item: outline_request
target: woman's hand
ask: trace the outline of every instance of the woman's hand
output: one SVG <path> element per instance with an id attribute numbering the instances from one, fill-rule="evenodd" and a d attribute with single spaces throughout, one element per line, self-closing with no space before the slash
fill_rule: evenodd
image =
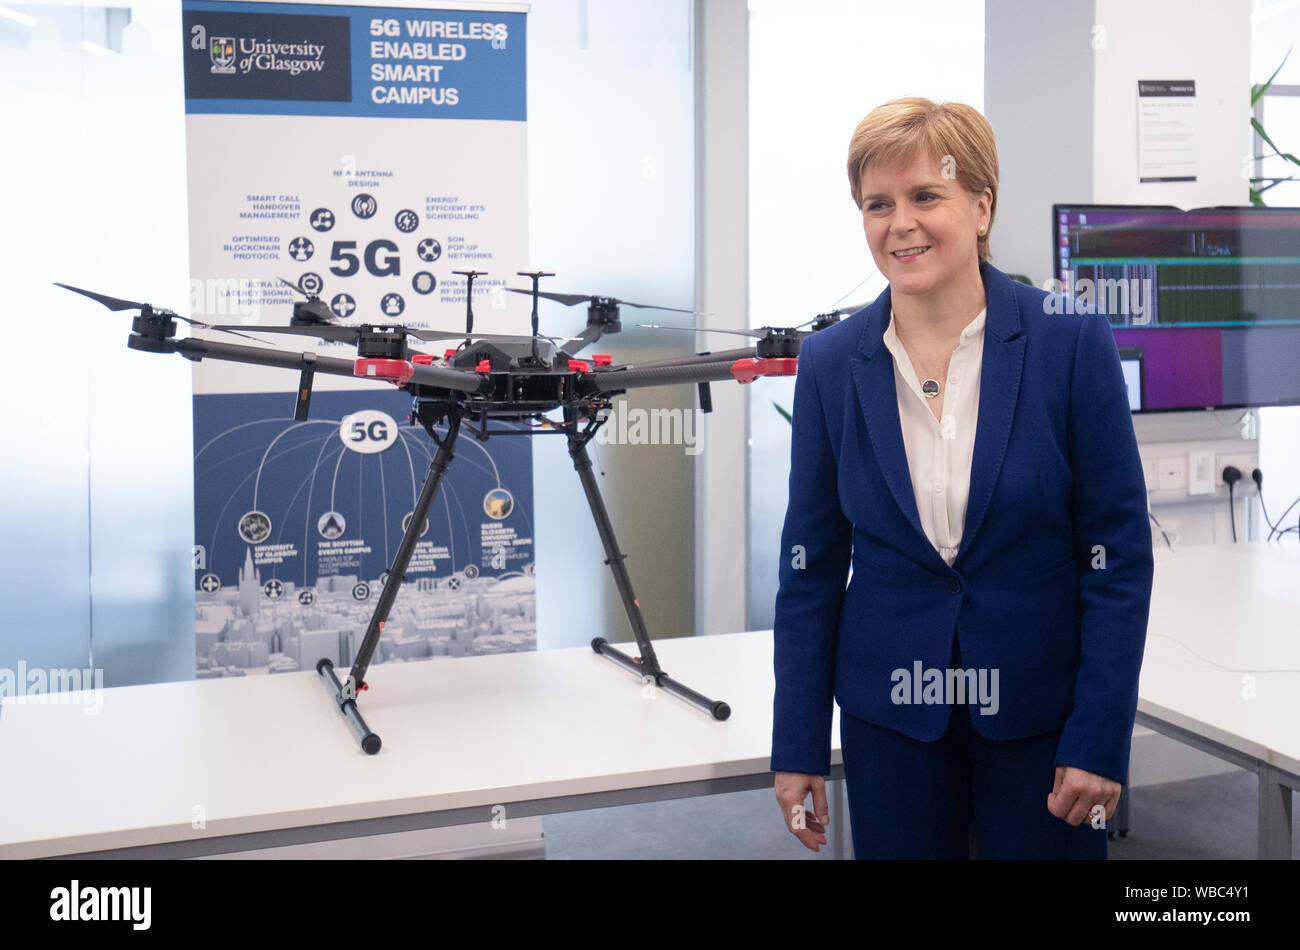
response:
<path id="1" fill-rule="evenodd" d="M 1117 782 L 1075 767 L 1056 767 L 1054 787 L 1047 799 L 1048 810 L 1055 816 L 1076 827 L 1089 818 L 1092 807 L 1099 804 L 1104 806 L 1107 821 L 1113 815 L 1121 794 L 1121 786 Z"/>
<path id="2" fill-rule="evenodd" d="M 810 850 L 819 851 L 819 846 L 827 843 L 825 827 L 828 823 L 828 808 L 824 778 L 820 775 L 778 772 L 775 778 L 775 794 L 788 829 Z M 811 792 L 813 805 L 811 812 L 805 807 L 804 801 Z"/>

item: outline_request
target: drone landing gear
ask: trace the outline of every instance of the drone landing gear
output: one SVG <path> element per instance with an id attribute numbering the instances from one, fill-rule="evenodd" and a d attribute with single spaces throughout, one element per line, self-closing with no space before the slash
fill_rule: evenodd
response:
<path id="1" fill-rule="evenodd" d="M 448 429 L 440 439 L 429 424 L 425 428 L 438 446 L 419 497 L 393 561 L 348 678 L 340 682 L 329 658 L 319 660 L 316 669 L 333 699 L 357 735 L 364 752 L 374 755 L 381 749 L 381 738 L 368 728 L 357 707 L 358 694 L 368 688 L 364 678 L 430 510 L 442 480 L 450 464 L 461 421 L 456 410 L 447 414 Z M 731 713 L 728 703 L 710 699 L 668 676 L 660 667 L 626 568 L 596 481 L 585 444 L 594 433 L 594 428 L 583 433 L 569 431 L 569 451 L 589 504 L 640 654 L 633 658 L 599 636 L 591 642 L 593 650 L 635 674 L 645 682 L 652 683 L 723 722 Z"/>
<path id="2" fill-rule="evenodd" d="M 611 570 L 640 654 L 637 659 L 619 650 L 602 637 L 593 638 L 591 645 L 593 650 L 632 672 L 646 683 L 650 682 L 706 712 L 719 722 L 728 719 L 731 711 L 728 704 L 719 700 L 712 700 L 668 676 L 659 666 L 625 563 L 626 554 L 619 552 L 613 528 L 592 470 L 592 462 L 586 450 L 586 437 L 571 432 L 569 436 L 569 451 L 593 515 L 606 555 L 606 562 Z"/>
<path id="3" fill-rule="evenodd" d="M 419 538 L 424 533 L 427 516 L 442 480 L 454 456 L 454 446 L 459 432 L 460 416 L 456 410 L 447 414 L 448 427 L 446 433 L 440 440 L 429 424 L 425 429 L 438 446 L 419 496 L 381 591 L 365 635 L 347 679 L 340 683 L 328 658 L 317 663 L 317 670 L 340 709 L 357 733 L 363 749 L 367 754 L 376 754 L 381 748 L 381 738 L 369 730 L 357 709 L 356 702 L 358 694 L 368 688 L 364 678 Z"/>

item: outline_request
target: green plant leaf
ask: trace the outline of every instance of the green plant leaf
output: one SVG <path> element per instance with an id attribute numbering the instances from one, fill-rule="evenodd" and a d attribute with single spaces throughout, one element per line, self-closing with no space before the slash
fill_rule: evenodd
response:
<path id="1" fill-rule="evenodd" d="M 1300 159 L 1297 159 L 1295 155 L 1280 150 L 1266 133 L 1258 120 L 1252 117 L 1251 122 L 1252 127 L 1266 144 L 1273 148 L 1276 155 L 1296 165 L 1300 165 Z"/>
<path id="2" fill-rule="evenodd" d="M 791 413 L 781 406 L 773 401 L 773 405 L 783 418 L 792 425 L 792 417 Z"/>
<path id="3" fill-rule="evenodd" d="M 1252 108 L 1257 104 L 1259 99 L 1264 95 L 1271 86 L 1276 77 L 1283 67 L 1294 47 L 1291 47 L 1279 65 L 1265 83 L 1252 86 L 1251 99 L 1251 104 Z"/>

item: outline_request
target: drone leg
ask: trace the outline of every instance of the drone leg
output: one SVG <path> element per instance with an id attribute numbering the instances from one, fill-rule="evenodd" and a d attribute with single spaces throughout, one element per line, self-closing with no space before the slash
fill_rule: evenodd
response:
<path id="1" fill-rule="evenodd" d="M 612 524 L 592 471 L 592 463 L 585 447 L 585 440 L 570 437 L 569 450 L 593 515 L 606 555 L 606 561 L 612 572 L 640 654 L 640 658 L 634 658 L 619 650 L 602 637 L 594 638 L 591 644 L 594 651 L 643 678 L 649 677 L 660 687 L 708 713 L 718 720 L 726 720 L 730 714 L 730 707 L 726 702 L 712 700 L 671 678 L 660 668 L 624 561 L 627 555 L 619 551 Z"/>
<path id="2" fill-rule="evenodd" d="M 368 754 L 377 754 L 381 745 L 380 737 L 369 731 L 356 708 L 357 693 L 365 688 L 364 678 L 390 612 L 403 580 L 412 555 L 423 530 L 424 523 L 442 480 L 454 455 L 453 451 L 459 428 L 459 416 L 450 416 L 448 430 L 435 454 L 421 492 L 388 573 L 388 580 L 381 591 L 357 656 L 347 679 L 340 684 L 328 659 L 322 659 L 316 668 L 338 705 L 360 736 L 362 747 Z"/>

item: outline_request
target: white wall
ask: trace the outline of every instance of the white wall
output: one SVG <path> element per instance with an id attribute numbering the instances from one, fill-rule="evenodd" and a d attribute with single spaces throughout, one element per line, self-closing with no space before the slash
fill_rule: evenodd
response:
<path id="1" fill-rule="evenodd" d="M 1248 203 L 1248 185 L 1243 174 L 1250 145 L 1249 115 L 1250 59 L 1250 0 L 1096 0 L 1094 18 L 1103 43 L 1095 50 L 1093 203 L 1170 204 L 1185 208 Z M 1139 183 L 1137 171 L 1137 83 L 1139 79 L 1194 79 L 1196 83 L 1196 120 L 1201 163 L 1197 182 Z"/>

